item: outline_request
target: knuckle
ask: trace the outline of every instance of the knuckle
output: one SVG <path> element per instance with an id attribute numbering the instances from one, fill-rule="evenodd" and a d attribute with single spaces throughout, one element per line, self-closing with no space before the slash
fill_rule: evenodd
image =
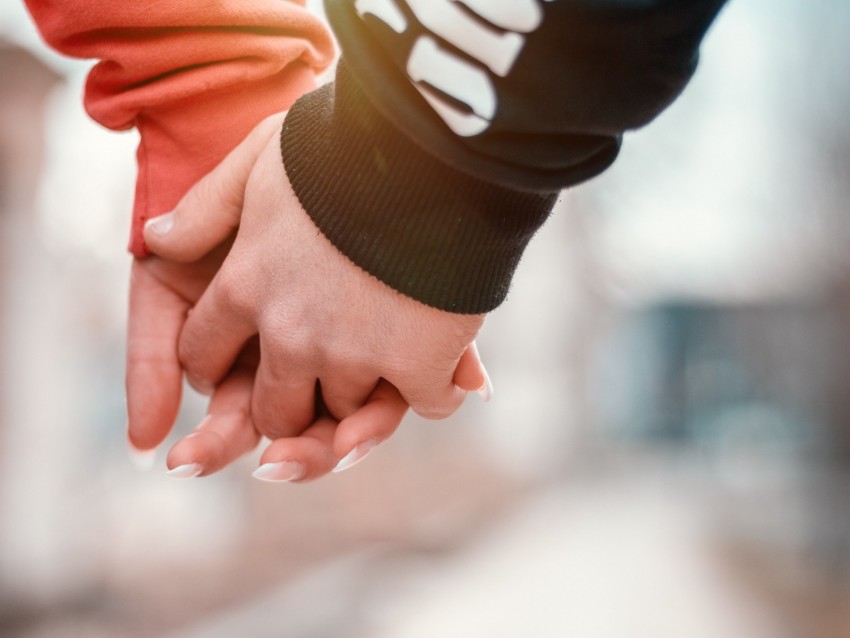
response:
<path id="1" fill-rule="evenodd" d="M 286 368 L 293 367 L 303 368 L 308 360 L 318 364 L 318 355 L 314 351 L 311 358 L 311 350 L 308 344 L 284 321 L 278 318 L 267 318 L 260 323 L 261 352 L 265 352 L 269 354 L 282 364 L 286 362 Z M 277 365 L 272 367 L 277 370 Z"/>
<path id="2" fill-rule="evenodd" d="M 178 344 L 178 357 L 180 364 L 190 376 L 197 370 L 198 366 L 197 348 L 195 346 L 195 342 L 192 331 L 185 331 Z"/>
<path id="3" fill-rule="evenodd" d="M 249 272 L 239 266 L 231 264 L 225 264 L 220 270 L 214 281 L 214 293 L 219 298 L 237 314 L 243 316 L 249 316 L 253 312 L 257 297 L 252 291 L 253 289 Z"/>
<path id="4" fill-rule="evenodd" d="M 278 413 L 255 402 L 252 408 L 252 417 L 254 426 L 259 433 L 271 440 L 290 437 L 298 434 L 305 428 L 304 424 L 298 423 L 292 419 L 287 417 L 285 413 Z"/>
<path id="5" fill-rule="evenodd" d="M 419 385 L 418 392 L 412 392 L 403 393 L 411 409 L 420 416 L 429 420 L 441 420 L 449 417 L 456 411 L 460 404 L 456 399 L 456 395 L 444 389 L 423 387 Z"/>
<path id="6" fill-rule="evenodd" d="M 313 370 L 320 369 L 328 363 L 330 355 L 327 343 L 311 324 L 310 320 L 304 320 L 290 309 L 276 305 L 271 305 L 262 312 L 258 322 L 261 346 L 261 350 L 268 352 L 274 357 L 287 362 L 287 365 Z"/>
<path id="7" fill-rule="evenodd" d="M 456 407 L 452 406 L 435 404 L 420 404 L 418 405 L 411 405 L 411 408 L 420 416 L 428 420 L 442 420 L 447 418 L 455 412 Z"/>
<path id="8" fill-rule="evenodd" d="M 203 210 L 211 204 L 217 204 L 221 196 L 219 182 L 215 177 L 215 172 L 211 172 L 200 179 L 195 185 L 190 192 L 190 197 L 184 201 L 188 204 L 188 208 L 196 210 Z"/>

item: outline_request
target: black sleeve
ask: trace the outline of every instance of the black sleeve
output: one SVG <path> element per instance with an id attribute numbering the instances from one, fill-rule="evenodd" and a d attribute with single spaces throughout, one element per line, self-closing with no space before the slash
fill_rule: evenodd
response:
<path id="1" fill-rule="evenodd" d="M 319 229 L 356 264 L 397 290 L 434 307 L 464 314 L 490 311 L 504 299 L 515 268 L 528 241 L 548 216 L 559 191 L 600 173 L 616 159 L 623 132 L 646 124 L 677 97 L 695 70 L 700 42 L 725 0 L 325 0 L 328 17 L 343 50 L 335 83 L 302 98 L 288 113 L 281 140 L 284 163 L 297 196 Z"/>

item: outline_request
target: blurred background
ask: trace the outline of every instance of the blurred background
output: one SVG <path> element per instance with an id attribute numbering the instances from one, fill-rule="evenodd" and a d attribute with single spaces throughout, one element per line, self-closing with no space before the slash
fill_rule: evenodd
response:
<path id="1" fill-rule="evenodd" d="M 0 425 L 0 637 L 126 637 L 213 638 L 240 635 L 285 638 L 539 637 L 618 638 L 838 638 L 850 635 L 850 236 L 846 202 L 850 199 L 850 59 L 846 51 L 850 4 L 836 0 L 732 0 L 706 38 L 699 73 L 680 100 L 650 126 L 627 137 L 620 160 L 602 177 L 564 194 L 559 209 L 528 250 L 507 303 L 490 317 L 478 341 L 497 391 L 488 405 L 473 396 L 452 419 L 431 424 L 409 416 L 401 430 L 355 469 L 306 485 L 267 485 L 251 478 L 256 453 L 213 477 L 192 481 L 167 479 L 162 454 L 152 472 L 138 472 L 126 461 L 123 348 L 128 258 L 125 250 L 134 175 L 135 134 L 109 134 L 86 119 L 79 101 L 87 63 L 58 58 L 43 48 L 17 1 L 0 4 Z M 191 393 L 175 432 L 185 435 L 200 420 L 205 404 Z"/>

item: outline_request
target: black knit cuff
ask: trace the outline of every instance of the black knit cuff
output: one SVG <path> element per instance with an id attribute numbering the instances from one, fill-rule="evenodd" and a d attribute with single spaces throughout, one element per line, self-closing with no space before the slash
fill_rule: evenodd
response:
<path id="1" fill-rule="evenodd" d="M 299 99 L 291 109 L 284 123 L 281 139 L 282 157 L 293 189 L 308 214 L 328 239 L 358 266 L 400 292 L 430 306 L 455 313 L 476 314 L 490 311 L 505 299 L 513 273 L 530 238 L 549 215 L 558 192 L 537 193 L 513 190 L 455 171 L 414 144 L 377 111 L 341 61 L 335 82 Z"/>

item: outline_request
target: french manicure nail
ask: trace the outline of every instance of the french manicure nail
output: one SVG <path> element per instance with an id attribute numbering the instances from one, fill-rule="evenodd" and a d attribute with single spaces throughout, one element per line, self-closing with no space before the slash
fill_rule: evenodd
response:
<path id="1" fill-rule="evenodd" d="M 156 235 L 161 236 L 168 234 L 173 227 L 174 223 L 174 212 L 169 212 L 150 219 L 145 224 L 145 228 L 148 229 Z"/>
<path id="2" fill-rule="evenodd" d="M 377 439 L 370 439 L 357 445 L 344 457 L 339 462 L 333 470 L 334 473 L 341 472 L 355 465 L 364 459 L 374 447 L 378 445 Z"/>
<path id="3" fill-rule="evenodd" d="M 151 470 L 155 462 L 156 456 L 156 448 L 146 450 L 142 450 L 134 446 L 132 442 L 128 441 L 128 457 L 131 465 L 135 468 L 141 471 L 147 471 Z"/>
<path id="4" fill-rule="evenodd" d="M 198 463 L 187 464 L 181 465 L 167 471 L 166 475 L 172 478 L 185 479 L 195 478 L 201 474 L 203 470 L 203 466 Z"/>
<path id="5" fill-rule="evenodd" d="M 473 340 L 469 346 L 475 353 L 477 359 L 478 359 L 480 370 L 484 378 L 484 381 L 481 387 L 475 391 L 479 394 L 483 401 L 488 402 L 492 398 L 493 392 L 492 382 L 488 373 L 481 360 L 476 341 Z"/>
<path id="6" fill-rule="evenodd" d="M 476 392 L 480 395 L 484 402 L 489 402 L 493 395 L 493 387 L 492 382 L 489 375 L 483 365 L 481 365 L 481 370 L 485 379 L 482 385 Z"/>
<path id="7" fill-rule="evenodd" d="M 258 469 L 253 472 L 252 476 L 260 480 L 270 482 L 285 482 L 297 480 L 303 477 L 306 472 L 305 468 L 300 462 L 289 460 L 288 461 L 268 463 L 261 465 Z"/>

